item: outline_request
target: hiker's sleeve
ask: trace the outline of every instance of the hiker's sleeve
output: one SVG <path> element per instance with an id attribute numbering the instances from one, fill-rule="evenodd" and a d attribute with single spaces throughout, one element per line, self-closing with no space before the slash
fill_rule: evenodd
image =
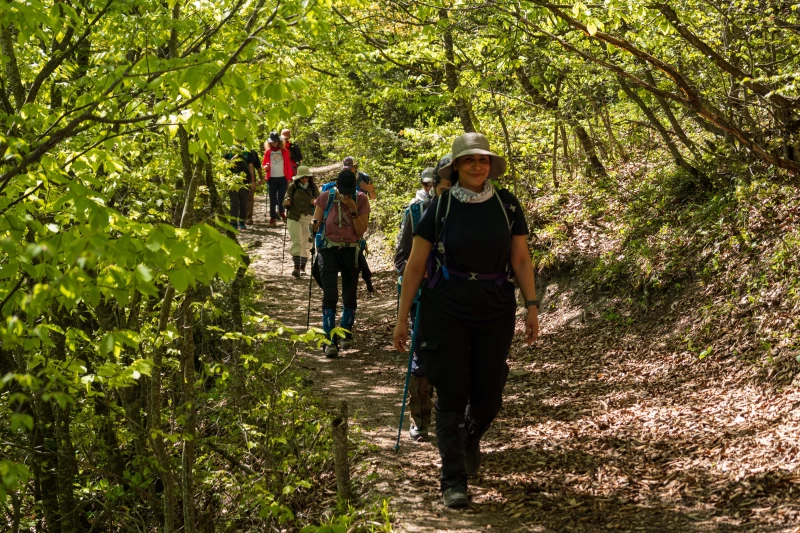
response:
<path id="1" fill-rule="evenodd" d="M 436 207 L 438 204 L 438 198 L 434 198 L 429 207 L 424 212 L 420 221 L 417 225 L 413 235 L 421 237 L 431 243 L 435 242 L 435 231 Z"/>
<path id="2" fill-rule="evenodd" d="M 257 151 L 254 150 L 250 152 L 252 163 L 254 167 L 254 169 L 258 170 L 262 169 L 262 163 L 259 156 Z"/>
<path id="3" fill-rule="evenodd" d="M 295 143 L 293 147 L 295 151 L 295 160 L 298 164 L 301 162 L 303 158 L 300 145 Z"/>
<path id="4" fill-rule="evenodd" d="M 529 235 L 529 230 L 525 217 L 524 211 L 518 199 L 514 195 L 510 195 L 511 203 L 514 207 L 513 212 L 513 220 L 512 235 Z"/>
<path id="5" fill-rule="evenodd" d="M 370 206 L 369 201 L 365 193 L 359 193 L 357 197 L 358 201 L 357 202 L 357 208 L 359 215 L 368 214 L 370 213 Z"/>
<path id="6" fill-rule="evenodd" d="M 411 224 L 409 223 L 410 211 L 406 210 L 404 213 L 394 259 L 394 264 L 398 272 L 402 275 L 406 264 L 408 260 L 413 241 L 413 235 L 411 229 Z"/>

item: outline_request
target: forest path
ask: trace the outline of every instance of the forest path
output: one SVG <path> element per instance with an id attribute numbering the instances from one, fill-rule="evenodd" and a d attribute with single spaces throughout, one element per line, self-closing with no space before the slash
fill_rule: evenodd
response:
<path id="1" fill-rule="evenodd" d="M 730 357 L 699 359 L 689 351 L 680 334 L 687 326 L 679 314 L 627 321 L 574 305 L 573 287 L 552 282 L 543 290 L 542 337 L 532 348 L 515 342 L 510 359 L 511 373 L 504 397 L 504 408 L 483 441 L 482 473 L 470 486 L 472 505 L 468 510 L 447 510 L 441 504 L 438 488 L 438 455 L 434 442 L 415 443 L 408 438 L 406 420 L 399 452 L 394 451 L 407 359 L 390 348 L 396 301 L 395 276 L 391 268 L 370 257 L 378 296 L 370 298 L 360 283 L 355 349 L 343 351 L 339 359 L 327 360 L 319 350 L 301 352 L 300 360 L 321 397 L 334 409 L 340 399 L 349 401 L 352 428 L 373 446 L 357 453 L 354 478 L 368 481 L 356 490 L 371 497 L 390 498 L 395 530 L 415 532 L 456 531 L 546 532 L 643 531 L 661 532 L 760 531 L 800 532 L 800 510 L 800 395 L 796 382 L 779 390 L 768 384 L 755 365 Z M 284 270 L 280 275 L 284 226 L 266 227 L 263 195 L 257 199 L 256 224 L 241 235 L 242 243 L 250 252 L 267 314 L 298 330 L 305 330 L 310 278 L 292 279 L 288 237 Z M 312 285 L 311 325 L 319 325 L 321 289 Z"/>

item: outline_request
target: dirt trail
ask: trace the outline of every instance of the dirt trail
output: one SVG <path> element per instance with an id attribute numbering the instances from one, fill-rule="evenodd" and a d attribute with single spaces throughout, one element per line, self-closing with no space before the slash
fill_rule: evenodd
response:
<path id="1" fill-rule="evenodd" d="M 358 490 L 371 496 L 390 497 L 396 531 L 423 532 L 446 531 L 587 531 L 708 532 L 712 531 L 800 531 L 800 430 L 800 395 L 797 384 L 777 390 L 759 381 L 751 364 L 729 356 L 698 361 L 675 333 L 684 329 L 677 314 L 625 325 L 602 319 L 591 307 L 575 307 L 573 289 L 551 282 L 543 292 L 542 339 L 533 348 L 514 344 L 510 361 L 511 371 L 502 412 L 484 439 L 481 476 L 470 485 L 471 509 L 451 512 L 441 506 L 438 489 L 438 453 L 433 442 L 415 443 L 407 437 L 407 419 L 398 453 L 394 449 L 407 357 L 390 350 L 396 298 L 394 272 L 371 258 L 378 296 L 370 298 L 360 283 L 355 348 L 327 361 L 318 350 L 300 355 L 319 393 L 333 405 L 340 399 L 349 400 L 353 426 L 377 450 L 361 453 L 355 466 L 358 478 L 371 480 Z M 252 269 L 263 284 L 266 313 L 289 326 L 305 330 L 310 279 L 293 279 L 287 241 L 285 268 L 280 276 L 284 225 L 269 229 L 265 223 L 264 197 L 257 198 L 256 224 L 244 232 L 241 239 L 253 257 Z M 319 325 L 321 289 L 312 286 L 311 325 Z"/>

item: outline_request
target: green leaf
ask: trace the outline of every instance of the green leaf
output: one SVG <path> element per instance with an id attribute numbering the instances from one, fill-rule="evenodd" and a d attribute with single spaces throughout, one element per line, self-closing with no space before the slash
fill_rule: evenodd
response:
<path id="1" fill-rule="evenodd" d="M 149 283 L 153 278 L 152 274 L 149 268 L 143 264 L 139 264 L 136 268 L 135 272 L 137 277 L 141 282 L 145 283 Z"/>
<path id="2" fill-rule="evenodd" d="M 146 246 L 150 251 L 156 252 L 160 250 L 162 246 L 163 242 L 163 236 L 158 231 L 154 229 L 148 236 L 146 242 Z"/>
<path id="3" fill-rule="evenodd" d="M 206 273 L 209 277 L 213 277 L 218 272 L 223 261 L 223 256 L 222 251 L 219 245 L 215 243 L 209 247 L 206 253 L 204 261 Z"/>
<path id="4" fill-rule="evenodd" d="M 113 333 L 109 332 L 104 335 L 101 341 L 100 345 L 101 353 L 105 355 L 109 354 L 114 350 L 115 344 L 115 339 Z"/>
<path id="5" fill-rule="evenodd" d="M 188 271 L 185 269 L 181 269 L 176 271 L 171 271 L 168 275 L 170 282 L 178 293 L 183 293 L 188 289 L 190 282 Z"/>
<path id="6" fill-rule="evenodd" d="M 34 421 L 32 416 L 27 414 L 21 413 L 12 413 L 10 419 L 11 417 L 11 430 L 15 432 L 24 426 L 28 431 L 32 431 L 34 426 Z"/>

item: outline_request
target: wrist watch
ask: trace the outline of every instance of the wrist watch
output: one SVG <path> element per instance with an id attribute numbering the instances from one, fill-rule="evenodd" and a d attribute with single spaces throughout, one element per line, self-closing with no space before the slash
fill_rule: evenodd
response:
<path id="1" fill-rule="evenodd" d="M 531 306 L 536 306 L 538 309 L 539 304 L 539 300 L 537 299 L 533 299 L 531 300 L 526 300 L 525 305 L 526 308 L 533 307 Z"/>
<path id="2" fill-rule="evenodd" d="M 351 212 L 351 216 L 354 218 L 356 218 L 360 215 L 356 212 Z"/>

